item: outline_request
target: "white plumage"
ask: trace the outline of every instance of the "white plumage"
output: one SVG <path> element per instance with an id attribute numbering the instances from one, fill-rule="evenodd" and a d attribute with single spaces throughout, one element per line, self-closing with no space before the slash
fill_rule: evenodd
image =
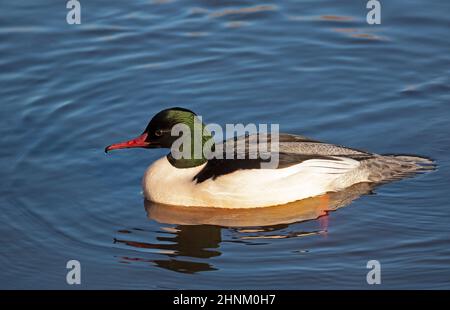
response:
<path id="1" fill-rule="evenodd" d="M 282 204 L 342 189 L 357 183 L 368 181 L 368 174 L 356 169 L 361 165 L 358 161 L 348 158 L 339 158 L 335 160 L 311 159 L 289 167 L 277 169 L 254 169 L 240 170 L 198 183 L 193 178 L 203 169 L 205 164 L 197 167 L 181 169 L 176 168 L 170 164 L 165 156 L 152 164 L 145 173 L 143 183 L 145 197 L 152 201 L 165 204 L 189 206 L 197 206 L 231 208 L 248 208 L 269 206 Z"/>

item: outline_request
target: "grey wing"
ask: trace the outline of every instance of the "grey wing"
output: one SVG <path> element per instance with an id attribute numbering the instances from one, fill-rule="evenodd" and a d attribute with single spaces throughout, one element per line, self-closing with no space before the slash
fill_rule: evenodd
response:
<path id="1" fill-rule="evenodd" d="M 223 142 L 223 149 L 225 153 L 227 147 L 233 150 L 236 158 L 247 159 L 266 159 L 272 157 L 274 152 L 278 152 L 279 160 L 278 168 L 282 168 L 297 164 L 310 159 L 316 159 L 339 160 L 339 157 L 345 157 L 354 159 L 359 161 L 375 157 L 375 154 L 342 146 L 331 144 L 308 138 L 304 136 L 288 134 L 279 134 L 278 139 L 278 150 L 276 146 L 277 139 L 275 136 L 260 134 L 253 134 L 233 138 Z"/>
<path id="2" fill-rule="evenodd" d="M 303 140 L 301 140 L 295 135 L 284 134 L 280 136 L 280 152 L 294 153 L 305 154 L 313 154 L 325 156 L 342 156 L 355 157 L 355 159 L 358 157 L 365 157 L 374 155 L 374 154 L 364 151 L 342 146 L 319 141 L 305 138 L 300 136 Z"/>

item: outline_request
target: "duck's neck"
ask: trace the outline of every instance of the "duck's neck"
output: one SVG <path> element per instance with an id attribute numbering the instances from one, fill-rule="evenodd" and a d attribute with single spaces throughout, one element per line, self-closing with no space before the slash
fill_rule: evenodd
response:
<path id="1" fill-rule="evenodd" d="M 168 161 L 171 165 L 177 168 L 190 168 L 199 166 L 205 163 L 207 160 L 206 158 L 196 159 L 187 159 L 183 158 L 179 159 L 175 159 L 170 152 L 167 156 Z"/>
<path id="2" fill-rule="evenodd" d="M 173 157 L 171 152 L 167 156 L 168 161 L 171 165 L 177 168 L 190 168 L 199 166 L 207 162 L 207 158 L 205 157 L 204 150 L 206 145 L 206 150 L 210 150 L 214 151 L 214 147 L 215 147 L 213 139 L 210 133 L 205 129 L 205 125 L 201 124 L 199 127 L 195 127 L 197 130 L 201 130 L 201 133 L 197 133 L 198 137 L 201 135 L 201 150 L 196 149 L 195 142 L 197 141 L 194 137 L 195 131 L 194 126 L 188 125 L 191 129 L 190 148 L 190 155 L 177 159 Z M 181 145 L 179 151 L 182 152 L 183 145 Z M 196 147 L 199 148 L 200 144 Z"/>

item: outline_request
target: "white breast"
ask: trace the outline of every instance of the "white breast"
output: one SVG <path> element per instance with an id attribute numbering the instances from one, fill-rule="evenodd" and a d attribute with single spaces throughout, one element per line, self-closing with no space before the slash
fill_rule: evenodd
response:
<path id="1" fill-rule="evenodd" d="M 147 170 L 144 176 L 143 183 L 145 197 L 152 201 L 165 204 L 188 206 L 202 206 L 228 208 L 244 208 L 261 207 L 282 204 L 342 189 L 356 183 L 367 181 L 367 175 L 358 171 L 359 162 L 352 159 L 346 158 L 339 160 L 328 160 L 318 159 L 308 160 L 296 165 L 280 169 L 256 169 L 240 170 L 198 183 L 192 179 L 206 164 L 192 168 L 179 169 L 172 166 L 165 156 L 152 164 Z"/>

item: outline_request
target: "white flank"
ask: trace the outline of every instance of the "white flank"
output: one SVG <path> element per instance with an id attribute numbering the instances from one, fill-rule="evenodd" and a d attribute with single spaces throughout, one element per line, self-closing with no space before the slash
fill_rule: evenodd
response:
<path id="1" fill-rule="evenodd" d="M 336 160 L 312 159 L 283 169 L 255 169 L 241 170 L 199 183 L 193 180 L 194 176 L 203 169 L 204 165 L 192 168 L 179 169 L 172 166 L 165 156 L 152 164 L 147 170 L 144 176 L 143 183 L 145 197 L 154 202 L 173 205 L 231 208 L 247 208 L 271 206 L 290 202 L 322 194 L 333 191 L 337 191 L 357 183 L 367 181 L 367 174 L 359 169 L 360 162 L 349 158 L 340 158 Z"/>

